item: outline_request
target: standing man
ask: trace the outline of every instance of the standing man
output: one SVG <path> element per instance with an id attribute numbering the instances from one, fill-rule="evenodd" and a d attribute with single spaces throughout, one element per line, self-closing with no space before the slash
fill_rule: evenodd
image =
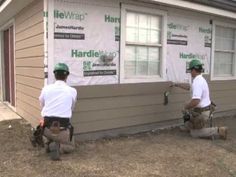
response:
<path id="1" fill-rule="evenodd" d="M 182 130 L 185 130 L 190 131 L 191 136 L 196 138 L 200 138 L 219 137 L 223 139 L 227 139 L 227 127 L 206 127 L 208 120 L 209 122 L 210 112 L 212 108 L 210 97 L 208 84 L 201 74 L 202 70 L 203 70 L 201 62 L 198 60 L 192 60 L 189 65 L 188 69 L 191 73 L 192 81 L 191 88 L 189 84 L 181 83 L 176 83 L 172 85 L 183 89 L 190 90 L 190 87 L 192 92 L 192 97 L 190 101 L 186 104 L 184 106 L 184 112 L 188 111 L 190 114 L 190 118 L 189 120 L 185 122 L 184 127 L 182 127 Z"/>
<path id="2" fill-rule="evenodd" d="M 54 68 L 54 75 L 56 80 L 54 84 L 47 85 L 42 89 L 41 94 L 39 98 L 40 104 L 42 108 L 41 114 L 44 119 L 44 136 L 46 136 L 48 140 L 46 144 L 46 149 L 50 154 L 51 158 L 54 160 L 59 160 L 60 153 L 67 153 L 71 152 L 74 148 L 74 142 L 72 141 L 73 129 L 71 123 L 72 111 L 74 107 L 77 100 L 77 90 L 67 85 L 66 81 L 69 74 L 69 70 L 68 66 L 64 63 L 57 63 Z"/>

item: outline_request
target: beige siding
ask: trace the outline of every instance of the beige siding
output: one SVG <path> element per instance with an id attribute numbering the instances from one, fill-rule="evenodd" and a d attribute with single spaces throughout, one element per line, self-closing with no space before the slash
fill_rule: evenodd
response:
<path id="1" fill-rule="evenodd" d="M 36 125 L 40 116 L 40 107 L 38 99 L 41 89 L 44 84 L 44 66 L 43 62 L 44 58 L 44 41 L 43 37 L 44 33 L 43 22 L 43 0 L 35 0 L 33 3 L 26 7 L 16 16 L 15 27 L 15 33 L 16 31 L 15 40 L 15 54 L 16 62 L 15 60 L 16 72 L 16 110 L 18 114 L 19 114 L 34 125 Z"/>
<path id="2" fill-rule="evenodd" d="M 210 82 L 210 87 L 212 100 L 216 103 L 217 107 L 217 111 L 220 112 L 225 111 L 236 110 L 235 97 L 236 99 L 236 81 L 234 80 L 230 80 L 232 81 L 214 81 Z"/>
<path id="3" fill-rule="evenodd" d="M 179 89 L 175 89 L 169 90 L 169 83 L 165 82 L 159 83 L 131 84 L 110 85 L 102 86 L 88 86 L 78 87 L 79 100 L 72 119 L 75 126 L 75 133 L 81 133 L 125 127 L 129 126 L 146 124 L 163 121 L 177 119 L 181 117 L 180 111 L 185 100 L 189 98 L 189 93 Z M 164 104 L 164 92 L 168 90 L 171 92 L 169 96 L 169 104 L 165 106 Z"/>
<path id="4" fill-rule="evenodd" d="M 75 126 L 75 133 L 81 133 L 98 131 L 137 125 L 148 124 L 172 120 L 181 118 L 181 110 L 184 103 L 190 99 L 190 93 L 179 88 L 175 88 L 169 89 L 169 83 L 166 82 L 162 83 L 129 84 L 99 86 L 82 86 L 77 88 L 79 95 L 79 100 L 72 119 Z M 212 99 L 217 105 L 217 112 L 229 111 L 236 108 L 235 100 L 236 96 L 236 81 L 211 81 L 209 83 Z M 169 101 L 168 105 L 164 105 L 164 91 L 170 90 Z"/>

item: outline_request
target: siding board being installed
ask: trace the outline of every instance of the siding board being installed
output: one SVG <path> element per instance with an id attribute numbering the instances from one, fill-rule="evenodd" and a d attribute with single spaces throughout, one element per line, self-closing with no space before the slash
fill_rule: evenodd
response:
<path id="1" fill-rule="evenodd" d="M 38 99 L 41 90 L 44 85 L 44 63 L 43 65 L 44 57 L 44 43 L 43 34 L 44 30 L 43 25 L 43 0 L 35 0 L 33 3 L 26 7 L 16 16 L 15 25 L 15 30 L 16 34 L 15 37 L 15 45 L 16 50 L 15 54 L 16 62 L 15 60 L 16 72 L 16 112 L 24 118 L 32 123 L 32 125 L 36 125 L 40 116 L 40 107 Z"/>
<path id="2" fill-rule="evenodd" d="M 80 133 L 84 133 L 88 131 L 89 130 L 97 131 L 102 130 L 106 130 L 124 127 L 139 125 L 148 124 L 164 121 L 166 121 L 171 118 L 172 120 L 177 119 L 178 119 L 180 115 L 178 110 L 174 112 L 171 112 L 161 113 L 142 115 L 130 117 L 125 117 L 117 119 L 112 119 L 88 122 L 82 122 L 78 124 L 75 128 L 75 133 L 78 133 L 78 130 Z"/>
<path id="3" fill-rule="evenodd" d="M 94 86 L 85 86 L 77 87 L 79 98 L 77 106 L 74 112 L 72 121 L 75 126 L 75 133 L 86 133 L 132 126 L 162 122 L 180 119 L 182 116 L 181 111 L 185 102 L 190 99 L 190 92 L 184 90 L 179 88 L 169 88 L 170 83 L 166 82 L 162 82 L 160 83 L 129 84 Z M 216 117 L 218 113 L 227 111 L 236 110 L 235 98 L 236 96 L 236 81 L 209 81 L 208 80 L 212 99 L 217 104 Z M 163 105 L 164 101 L 164 91 L 170 91 L 169 102 L 167 105 Z"/>
<path id="4" fill-rule="evenodd" d="M 212 101 L 217 105 L 217 107 L 216 111 L 219 112 L 224 112 L 234 110 L 236 110 L 236 106 L 235 102 L 236 94 L 235 89 L 236 91 L 236 81 L 234 80 L 231 80 L 227 81 L 211 81 L 209 85 L 209 89 L 210 87 Z"/>
<path id="5" fill-rule="evenodd" d="M 77 106 L 74 112 L 72 121 L 75 126 L 75 133 L 84 133 L 98 131 L 137 125 L 147 124 L 176 119 L 181 117 L 181 113 L 182 105 L 189 96 L 186 91 L 174 88 L 170 89 L 170 82 L 159 82 L 161 83 L 122 84 L 118 85 L 88 86 L 78 87 L 79 99 Z M 170 91 L 169 101 L 168 105 L 164 105 L 164 91 Z"/>

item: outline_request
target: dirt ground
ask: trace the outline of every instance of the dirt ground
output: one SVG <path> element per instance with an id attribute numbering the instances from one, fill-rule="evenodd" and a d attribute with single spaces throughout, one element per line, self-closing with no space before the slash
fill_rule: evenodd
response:
<path id="1" fill-rule="evenodd" d="M 104 139 L 96 141 L 78 143 L 75 151 L 71 154 L 63 155 L 61 161 L 51 161 L 43 149 L 36 149 L 32 147 L 29 141 L 30 126 L 26 124 L 23 120 L 6 121 L 0 122 L 0 177 L 52 177 L 56 176 L 61 177 L 194 177 L 236 177 L 236 117 L 219 118 L 215 124 L 220 125 L 227 124 L 230 129 L 229 137 L 227 141 L 220 140 L 193 139 L 186 133 L 181 132 L 177 129 L 171 129 L 145 133 L 124 137 L 109 139 Z M 7 127 L 11 124 L 12 128 Z"/>

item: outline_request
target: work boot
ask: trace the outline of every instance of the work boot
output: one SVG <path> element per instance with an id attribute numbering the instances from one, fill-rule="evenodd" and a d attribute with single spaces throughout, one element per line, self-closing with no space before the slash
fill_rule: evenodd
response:
<path id="1" fill-rule="evenodd" d="M 50 153 L 50 149 L 49 144 L 53 141 L 49 141 L 45 143 L 45 151 L 46 153 Z"/>
<path id="2" fill-rule="evenodd" d="M 227 138 L 228 128 L 226 127 L 220 127 L 219 126 L 218 131 L 220 138 L 226 140 Z"/>
<path id="3" fill-rule="evenodd" d="M 49 150 L 50 152 L 49 153 L 52 160 L 60 160 L 60 144 L 57 142 L 51 142 L 49 145 Z"/>

